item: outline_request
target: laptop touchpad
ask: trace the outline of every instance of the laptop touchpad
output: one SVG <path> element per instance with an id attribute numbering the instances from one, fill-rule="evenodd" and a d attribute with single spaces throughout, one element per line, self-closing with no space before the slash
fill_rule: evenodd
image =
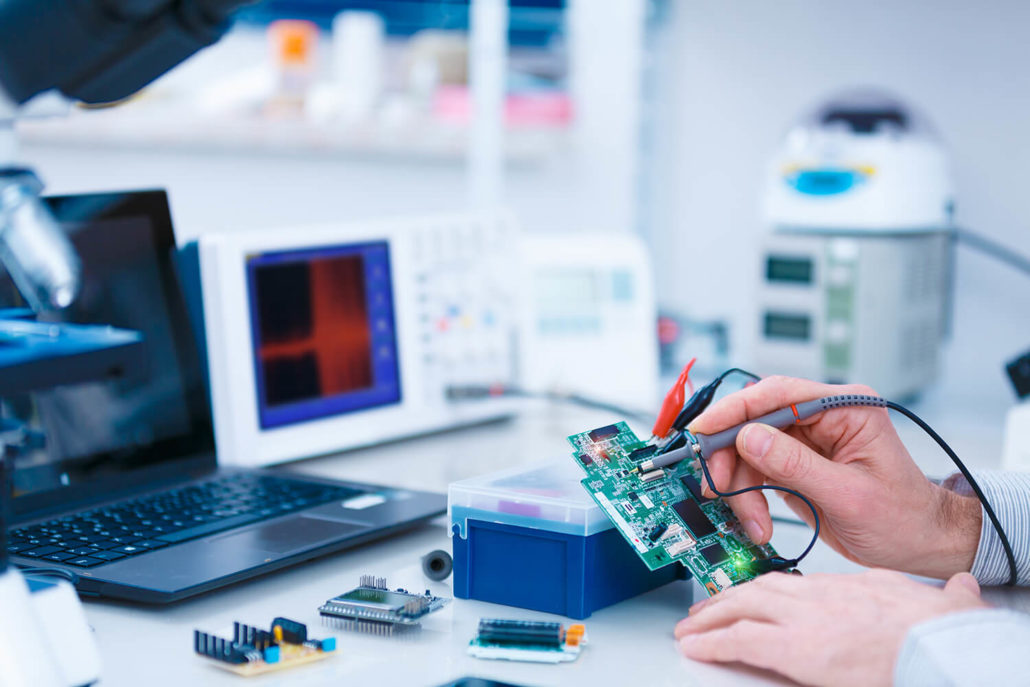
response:
<path id="1" fill-rule="evenodd" d="M 243 546 L 273 553 L 284 553 L 342 539 L 351 534 L 369 529 L 364 525 L 300 516 L 295 517 L 210 540 L 220 546 Z"/>

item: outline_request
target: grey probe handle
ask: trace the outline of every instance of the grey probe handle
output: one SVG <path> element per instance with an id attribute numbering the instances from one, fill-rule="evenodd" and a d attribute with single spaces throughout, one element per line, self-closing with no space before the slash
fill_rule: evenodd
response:
<path id="1" fill-rule="evenodd" d="M 737 435 L 745 426 L 755 423 L 765 424 L 779 429 L 783 429 L 824 411 L 837 408 L 863 406 L 886 407 L 886 400 L 875 396 L 848 394 L 825 397 L 793 405 L 759 417 L 718 433 L 710 435 L 696 434 L 695 437 L 700 448 L 701 455 L 707 458 L 716 451 L 735 445 Z"/>

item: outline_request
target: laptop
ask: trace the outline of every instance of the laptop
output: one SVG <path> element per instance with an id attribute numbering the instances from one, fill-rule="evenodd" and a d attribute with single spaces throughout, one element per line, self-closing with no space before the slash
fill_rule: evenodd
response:
<path id="1" fill-rule="evenodd" d="M 116 380 L 68 386 L 26 396 L 3 398 L 5 416 L 21 419 L 30 429 L 28 445 L 14 457 L 12 518 L 7 546 L 12 563 L 72 580 L 81 595 L 151 603 L 172 602 L 411 528 L 446 511 L 446 498 L 439 494 L 302 476 L 268 470 L 218 468 L 202 351 L 191 325 L 176 266 L 176 247 L 167 199 L 163 190 L 53 197 L 47 202 L 79 252 L 83 266 L 83 288 L 75 305 L 51 319 L 74 323 L 102 323 L 143 332 L 147 364 L 143 372 Z M 12 286 L 0 284 L 0 305 Z"/>

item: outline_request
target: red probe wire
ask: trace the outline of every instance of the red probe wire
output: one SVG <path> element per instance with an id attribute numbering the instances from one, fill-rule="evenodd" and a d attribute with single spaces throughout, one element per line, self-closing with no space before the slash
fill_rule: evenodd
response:
<path id="1" fill-rule="evenodd" d="M 684 388 L 689 382 L 689 373 L 697 358 L 692 358 L 685 366 L 678 378 L 663 400 L 658 416 L 652 430 L 653 435 L 659 438 L 663 438 L 667 436 L 676 417 L 683 407 L 685 393 Z"/>

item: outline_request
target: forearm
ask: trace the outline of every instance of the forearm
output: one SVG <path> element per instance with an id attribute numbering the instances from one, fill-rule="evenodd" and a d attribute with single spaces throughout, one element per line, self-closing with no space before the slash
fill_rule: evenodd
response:
<path id="1" fill-rule="evenodd" d="M 999 519 L 1013 550 L 1017 567 L 1017 582 L 1021 585 L 1030 585 L 1030 474 L 991 472 L 976 472 L 974 476 Z M 980 534 L 972 562 L 968 570 L 984 585 L 999 585 L 1008 582 L 1010 574 L 1008 561 L 1001 540 L 985 512 L 981 516 Z M 962 496 L 972 496 L 972 491 L 965 479 L 958 473 L 945 480 L 943 486 Z"/>
<path id="2" fill-rule="evenodd" d="M 908 633 L 897 660 L 894 676 L 895 685 L 902 687 L 914 687 L 926 685 L 1011 684 L 1014 677 L 1025 673 L 1026 649 L 1030 644 L 1030 616 L 1007 610 L 991 609 L 949 614 L 915 625 Z"/>

